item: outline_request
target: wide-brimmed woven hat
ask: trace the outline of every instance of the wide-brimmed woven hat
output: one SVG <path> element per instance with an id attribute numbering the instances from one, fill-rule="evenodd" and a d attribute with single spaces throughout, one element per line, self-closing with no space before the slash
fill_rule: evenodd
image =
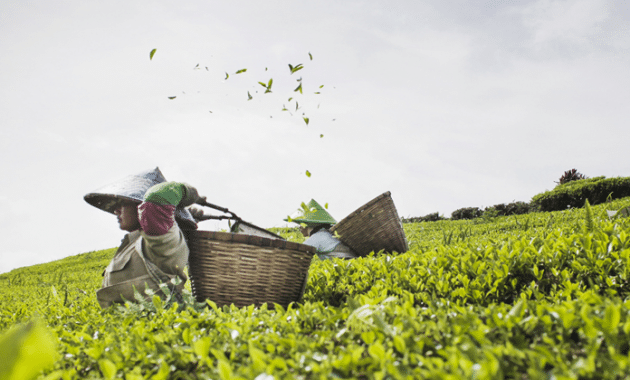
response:
<path id="1" fill-rule="evenodd" d="M 144 171 L 137 174 L 127 176 L 119 180 L 104 186 L 84 196 L 85 201 L 91 205 L 105 211 L 113 214 L 118 204 L 122 201 L 131 201 L 141 203 L 147 190 L 157 183 L 168 182 L 157 166 L 155 169 Z M 176 208 L 175 217 L 180 227 L 188 229 L 196 229 L 197 227 L 194 219 L 188 210 L 184 208 Z"/>
<path id="2" fill-rule="evenodd" d="M 307 225 L 312 226 L 322 224 L 327 224 L 332 225 L 336 223 L 336 220 L 320 205 L 313 199 L 306 205 L 306 210 L 304 207 L 296 212 L 295 217 L 291 216 L 291 221 L 297 223 L 303 223 Z M 289 219 L 284 219 L 285 221 L 289 221 Z"/>

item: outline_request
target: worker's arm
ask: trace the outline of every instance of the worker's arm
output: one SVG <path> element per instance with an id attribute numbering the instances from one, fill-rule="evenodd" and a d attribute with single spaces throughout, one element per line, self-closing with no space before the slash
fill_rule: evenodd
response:
<path id="1" fill-rule="evenodd" d="M 158 236 L 166 234 L 175 224 L 175 211 L 178 206 L 187 206 L 192 204 L 199 198 L 197 190 L 193 187 L 185 183 L 177 182 L 165 182 L 153 186 L 146 192 L 143 203 L 138 208 L 138 214 L 140 225 L 145 234 L 151 236 Z"/>

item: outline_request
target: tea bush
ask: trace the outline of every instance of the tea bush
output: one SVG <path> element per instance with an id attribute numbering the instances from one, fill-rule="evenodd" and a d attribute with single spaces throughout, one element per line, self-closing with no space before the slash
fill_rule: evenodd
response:
<path id="1" fill-rule="evenodd" d="M 419 217 L 401 218 L 402 223 L 409 223 L 428 222 L 432 222 L 446 219 L 437 212 L 429 214 Z"/>
<path id="2" fill-rule="evenodd" d="M 531 208 L 530 204 L 522 201 L 516 201 L 518 202 L 513 202 L 506 204 L 498 204 L 484 209 L 484 213 L 489 210 L 496 210 L 496 216 L 522 215 L 530 212 Z"/>
<path id="3" fill-rule="evenodd" d="M 455 220 L 468 219 L 473 219 L 482 216 L 483 212 L 482 210 L 477 207 L 468 207 L 466 208 L 461 208 L 456 210 L 452 212 L 451 217 L 451 219 Z"/>
<path id="4" fill-rule="evenodd" d="M 59 359 L 39 377 L 43 379 L 103 378 L 110 379 L 327 379 L 331 378 L 384 379 L 618 379 L 630 377 L 630 218 L 608 218 L 606 211 L 630 206 L 630 197 L 602 205 L 587 208 L 470 220 L 445 220 L 428 223 L 404 223 L 410 251 L 390 254 L 376 253 L 352 261 L 313 259 L 303 301 L 286 307 L 217 307 L 214 303 L 196 304 L 188 293 L 186 305 L 169 304 L 158 299 L 144 304 L 100 309 L 93 294 L 100 284 L 101 274 L 115 250 L 93 252 L 0 275 L 0 333 L 38 315 L 57 339 Z M 277 231 L 300 241 L 295 230 Z"/>
<path id="5" fill-rule="evenodd" d="M 572 181 L 556 186 L 553 190 L 538 194 L 533 197 L 531 203 L 534 208 L 539 211 L 555 211 L 582 207 L 587 199 L 591 205 L 601 204 L 609 200 L 622 198 L 630 196 L 630 177 L 626 177 L 606 178 L 604 176 Z"/>

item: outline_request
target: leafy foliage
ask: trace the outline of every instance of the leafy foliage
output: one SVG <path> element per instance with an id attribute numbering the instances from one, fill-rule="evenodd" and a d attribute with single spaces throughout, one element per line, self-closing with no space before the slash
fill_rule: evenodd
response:
<path id="1" fill-rule="evenodd" d="M 630 219 L 622 216 L 609 219 L 605 211 L 630 207 L 630 197 L 605 204 L 553 212 L 536 212 L 525 215 L 496 216 L 491 220 L 442 220 L 429 223 L 404 223 L 410 252 L 390 255 L 376 253 L 351 261 L 313 259 L 303 301 L 285 307 L 218 307 L 212 302 L 198 304 L 188 298 L 181 305 L 160 300 L 100 310 L 93 294 L 100 284 L 100 274 L 114 251 L 93 252 L 38 266 L 22 268 L 0 276 L 0 330 L 4 331 L 39 314 L 58 340 L 60 358 L 42 375 L 50 379 L 94 378 L 215 379 L 347 378 L 368 379 L 618 379 L 630 377 Z M 273 229 L 293 241 L 304 241 L 297 229 Z"/>
<path id="2" fill-rule="evenodd" d="M 0 376 L 0 380 L 26 380 L 34 378 L 42 370 L 53 365 L 57 358 L 56 342 L 40 321 L 36 320 L 23 325 L 18 325 L 14 326 L 0 337 Z"/>
<path id="3" fill-rule="evenodd" d="M 592 178 L 573 181 L 557 186 L 552 190 L 535 195 L 532 199 L 531 203 L 534 208 L 540 211 L 554 211 L 563 210 L 569 208 L 578 208 L 583 206 L 587 199 L 591 205 L 600 204 L 612 199 L 617 199 L 630 196 L 630 177 L 626 177 L 606 178 L 602 176 Z"/>
<path id="4" fill-rule="evenodd" d="M 489 207 L 484 210 L 484 213 L 491 209 L 496 210 L 496 215 L 501 216 L 518 215 L 525 214 L 531 211 L 531 207 L 529 203 L 524 202 L 520 201 L 517 201 L 506 204 L 499 204 Z"/>
<path id="5" fill-rule="evenodd" d="M 465 208 L 461 208 L 456 210 L 452 212 L 451 217 L 454 220 L 469 219 L 473 219 L 479 217 L 483 214 L 482 210 L 477 207 L 469 207 Z"/>
<path id="6" fill-rule="evenodd" d="M 589 178 L 580 173 L 574 168 L 574 169 L 569 170 L 564 172 L 557 183 L 560 185 L 573 181 Z"/>
<path id="7" fill-rule="evenodd" d="M 428 214 L 424 216 L 418 217 L 402 218 L 402 222 L 405 223 L 410 223 L 427 222 L 431 222 L 446 219 L 437 212 L 434 213 Z"/>

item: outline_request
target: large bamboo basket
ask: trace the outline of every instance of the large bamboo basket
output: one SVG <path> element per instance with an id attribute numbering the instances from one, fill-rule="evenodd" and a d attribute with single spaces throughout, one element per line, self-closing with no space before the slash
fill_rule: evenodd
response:
<path id="1" fill-rule="evenodd" d="M 286 307 L 292 302 L 300 301 L 303 294 L 310 264 L 315 251 L 314 247 L 278 239 L 271 239 L 252 235 L 207 231 L 188 231 L 187 237 L 190 250 L 189 263 L 189 273 L 193 295 L 200 302 L 210 299 L 219 306 L 234 304 L 237 308 L 254 304 L 259 306 L 265 303 L 276 303 Z"/>
<path id="2" fill-rule="evenodd" d="M 378 196 L 349 215 L 331 228 L 331 232 L 337 232 L 343 242 L 349 246 L 360 256 L 365 256 L 372 252 L 378 252 L 382 250 L 386 252 L 408 252 L 408 245 L 398 213 L 391 197 L 391 193 L 388 191 Z"/>

